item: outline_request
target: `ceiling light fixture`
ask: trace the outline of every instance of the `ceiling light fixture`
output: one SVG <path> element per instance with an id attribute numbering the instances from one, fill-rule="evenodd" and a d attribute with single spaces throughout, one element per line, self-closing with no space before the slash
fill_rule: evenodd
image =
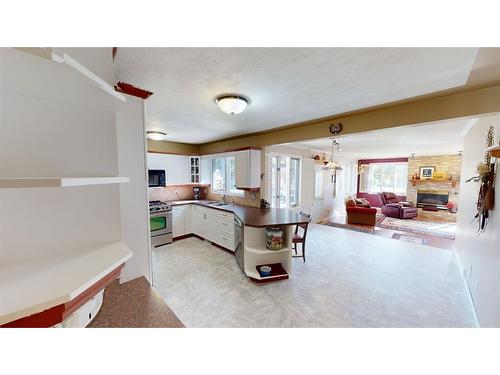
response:
<path id="1" fill-rule="evenodd" d="M 325 165 L 324 169 L 332 171 L 341 170 L 342 170 L 342 167 L 340 166 L 340 162 L 334 159 L 334 148 L 336 148 L 338 153 L 339 152 L 341 151 L 340 145 L 337 141 L 336 139 L 332 139 L 332 147 L 331 151 L 330 160 L 329 161 L 325 163 Z"/>
<path id="2" fill-rule="evenodd" d="M 159 141 L 163 140 L 165 138 L 166 134 L 165 132 L 159 131 L 147 131 L 147 137 L 152 140 Z"/>
<path id="3" fill-rule="evenodd" d="M 248 100 L 242 96 L 234 95 L 226 95 L 217 97 L 216 102 L 220 110 L 228 114 L 240 114 L 245 110 L 248 105 Z"/>

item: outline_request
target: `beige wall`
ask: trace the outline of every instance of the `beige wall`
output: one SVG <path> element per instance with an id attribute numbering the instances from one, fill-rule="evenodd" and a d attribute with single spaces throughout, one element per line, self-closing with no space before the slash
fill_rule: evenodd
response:
<path id="1" fill-rule="evenodd" d="M 188 156 L 195 155 L 199 155 L 200 151 L 199 145 L 190 144 L 173 142 L 163 141 L 155 141 L 148 139 L 148 152 L 153 152 L 169 154 L 188 155 Z"/>
<path id="2" fill-rule="evenodd" d="M 498 144 L 500 133 L 500 115 L 495 117 L 481 118 L 466 135 L 464 143 L 459 204 L 458 223 L 456 242 L 457 251 L 464 269 L 464 274 L 470 290 L 478 316 L 479 322 L 482 327 L 500 327 L 500 214 L 500 196 L 498 168 L 499 163 L 495 162 L 497 168 L 495 200 L 497 204 L 495 210 L 491 211 L 488 225 L 485 231 L 479 235 L 477 234 L 478 224 L 473 219 L 476 212 L 476 200 L 479 187 L 478 183 L 465 183 L 466 179 L 476 175 L 476 165 L 483 160 L 485 144 L 485 138 L 488 127 L 493 124 L 496 130 L 495 143 Z"/>

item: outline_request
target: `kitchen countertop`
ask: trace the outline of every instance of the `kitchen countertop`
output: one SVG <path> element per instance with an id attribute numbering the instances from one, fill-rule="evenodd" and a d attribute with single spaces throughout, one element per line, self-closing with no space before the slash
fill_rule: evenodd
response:
<path id="1" fill-rule="evenodd" d="M 103 304 L 99 312 L 88 327 L 93 328 L 124 327 L 134 328 L 149 327 L 155 327 L 182 328 L 184 325 L 166 304 L 158 293 L 143 276 L 120 285 L 118 281 L 116 281 L 105 289 Z"/>
<path id="2" fill-rule="evenodd" d="M 229 204 L 221 206 L 214 206 L 207 203 L 213 201 L 205 200 L 179 200 L 166 202 L 173 206 L 177 206 L 187 204 L 195 204 L 201 206 L 220 210 L 233 213 L 242 221 L 244 225 L 251 227 L 260 228 L 281 225 L 292 225 L 308 223 L 310 220 L 288 209 L 270 208 L 264 209 L 233 204 Z"/>

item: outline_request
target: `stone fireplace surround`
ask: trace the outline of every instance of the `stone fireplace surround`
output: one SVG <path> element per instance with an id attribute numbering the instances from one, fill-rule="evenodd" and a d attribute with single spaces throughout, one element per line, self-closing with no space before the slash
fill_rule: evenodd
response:
<path id="1" fill-rule="evenodd" d="M 408 159 L 408 173 L 409 179 L 407 189 L 407 201 L 417 203 L 417 194 L 418 190 L 433 191 L 439 192 L 448 191 L 448 201 L 458 208 L 459 188 L 459 183 L 461 168 L 462 157 L 456 154 L 454 155 L 418 156 Z M 438 181 L 420 181 L 414 185 L 410 177 L 417 172 L 418 175 L 420 166 L 435 166 L 437 171 L 443 171 L 449 176 L 451 175 L 455 183 L 448 180 Z M 425 211 L 420 207 L 417 218 L 421 220 L 457 222 L 457 214 L 442 210 L 434 212 L 430 211 Z"/>

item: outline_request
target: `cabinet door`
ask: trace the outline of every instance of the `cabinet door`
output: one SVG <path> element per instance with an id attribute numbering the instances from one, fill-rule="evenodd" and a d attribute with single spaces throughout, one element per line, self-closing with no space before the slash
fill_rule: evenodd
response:
<path id="1" fill-rule="evenodd" d="M 235 154 L 235 173 L 236 187 L 243 188 L 260 188 L 260 183 L 261 165 L 260 161 L 261 151 L 259 150 L 247 150 L 243 151 L 240 151 Z"/>
<path id="2" fill-rule="evenodd" d="M 174 207 L 172 211 L 172 233 L 173 237 L 176 237 L 181 236 L 185 234 L 184 217 L 184 211 L 182 206 L 177 206 L 179 207 Z"/>
<path id="3" fill-rule="evenodd" d="M 250 166 L 250 156 L 249 151 L 240 151 L 235 154 L 235 177 L 236 187 L 247 188 L 251 186 L 249 186 Z"/>
<path id="4" fill-rule="evenodd" d="M 186 184 L 190 182 L 189 156 L 173 155 L 167 155 L 167 164 L 166 175 L 167 183 L 172 184 Z"/>
<path id="5" fill-rule="evenodd" d="M 149 153 L 147 153 L 147 161 L 148 169 L 156 170 L 166 170 L 167 166 L 167 155 L 163 154 Z"/>
<path id="6" fill-rule="evenodd" d="M 184 224 L 185 234 L 187 234 L 194 233 L 192 227 L 192 205 L 190 204 L 184 206 Z"/>
<path id="7" fill-rule="evenodd" d="M 205 238 L 203 214 L 202 212 L 193 210 L 192 219 L 192 227 L 193 233 L 204 238 Z"/>

